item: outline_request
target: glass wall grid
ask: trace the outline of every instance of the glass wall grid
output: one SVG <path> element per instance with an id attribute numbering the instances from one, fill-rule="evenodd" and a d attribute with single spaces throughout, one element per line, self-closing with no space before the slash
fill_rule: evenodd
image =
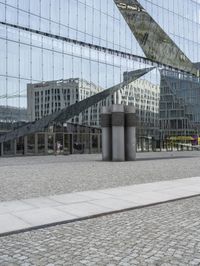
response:
<path id="1" fill-rule="evenodd" d="M 143 52 L 119 11 L 113 0 L 0 0 L 0 22 L 6 23 L 7 25 L 0 23 L 0 105 L 7 106 L 12 106 L 20 108 L 27 107 L 27 84 L 56 80 L 74 78 L 84 79 L 95 84 L 103 89 L 114 85 L 122 81 L 124 72 L 150 66 L 129 59 L 82 46 L 31 32 L 17 28 L 17 26 L 21 26 L 32 29 L 65 37 L 72 39 L 138 55 L 144 56 Z M 138 0 L 141 4 L 158 23 L 189 58 L 191 61 L 196 62 L 200 61 L 200 18 L 200 2 L 192 0 Z M 158 69 L 143 77 L 143 78 L 155 84 L 160 84 L 160 75 Z M 15 28 L 7 24 L 17 25 Z"/>

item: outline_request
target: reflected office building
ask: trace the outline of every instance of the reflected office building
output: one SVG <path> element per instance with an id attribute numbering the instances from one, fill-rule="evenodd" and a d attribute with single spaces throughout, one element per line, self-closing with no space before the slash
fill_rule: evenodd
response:
<path id="1" fill-rule="evenodd" d="M 199 74 L 200 50 L 200 0 L 94 0 L 0 0 L 0 110 L 1 124 L 7 128 L 9 124 L 29 120 L 32 133 L 37 131 L 33 122 L 41 119 L 45 116 L 50 116 L 49 121 L 53 120 L 54 114 L 75 103 L 111 88 L 111 93 L 116 84 L 118 89 L 113 93 L 93 106 L 91 105 L 74 117 L 70 117 L 71 122 L 95 127 L 99 127 L 99 112 L 102 105 L 117 103 L 130 104 L 136 107 L 138 118 L 138 136 L 150 138 L 165 139 L 171 136 L 179 136 L 200 134 L 200 85 Z M 145 72 L 132 80 L 126 79 L 126 73 L 139 73 L 135 70 Z M 5 116 L 2 110 L 10 110 Z M 49 126 L 45 121 L 44 130 Z M 27 116 L 23 112 L 28 109 Z M 20 137 L 24 135 L 21 129 Z M 12 137 L 4 139 L 11 141 Z M 17 133 L 12 135 L 18 137 Z M 62 112 L 59 117 L 63 117 Z"/>
<path id="2" fill-rule="evenodd" d="M 161 81 L 160 88 L 161 92 L 160 105 L 160 132 L 163 140 L 164 139 L 169 136 L 192 136 L 200 133 L 200 87 L 199 78 L 193 77 L 186 74 L 167 70 L 161 70 Z"/>

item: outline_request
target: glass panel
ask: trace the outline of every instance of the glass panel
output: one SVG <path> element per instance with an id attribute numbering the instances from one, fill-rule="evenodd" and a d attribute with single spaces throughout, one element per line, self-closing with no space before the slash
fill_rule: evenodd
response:
<path id="1" fill-rule="evenodd" d="M 59 1 L 55 0 L 51 0 L 51 20 L 57 22 L 58 24 L 59 20 L 59 10 L 60 8 Z"/>
<path id="2" fill-rule="evenodd" d="M 63 57 L 61 53 L 55 53 L 54 51 L 54 62 L 53 66 L 54 68 L 54 72 L 53 74 L 54 80 L 62 79 L 63 77 Z"/>
<path id="3" fill-rule="evenodd" d="M 34 14 L 39 15 L 40 12 L 40 0 L 33 0 L 35 1 L 30 0 L 30 12 Z M 42 3 L 43 1 L 44 0 L 41 1 Z"/>
<path id="4" fill-rule="evenodd" d="M 0 4 L 0 15 L 1 21 L 5 21 L 5 5 L 1 3 Z"/>
<path id="5" fill-rule="evenodd" d="M 41 17 L 44 18 L 49 19 L 50 17 L 50 0 L 42 0 L 41 3 Z"/>
<path id="6" fill-rule="evenodd" d="M 7 104 L 7 91 L 6 84 L 6 80 L 5 76 L 0 76 L 0 106 L 6 106 Z M 1 122 L 1 117 L 0 120 Z"/>
<path id="7" fill-rule="evenodd" d="M 12 78 L 8 77 L 7 80 L 7 102 L 6 102 L 8 106 L 12 106 L 19 107 L 20 105 L 20 95 L 19 80 L 16 78 Z M 11 108 L 10 113 L 11 118 L 12 116 L 12 111 L 13 111 Z"/>
<path id="8" fill-rule="evenodd" d="M 6 0 L 6 2 L 7 4 L 12 6 L 17 7 L 17 0 Z"/>
<path id="9" fill-rule="evenodd" d="M 6 22 L 13 24 L 17 24 L 17 10 L 15 8 L 8 6 L 7 5 L 6 12 Z"/>
<path id="10" fill-rule="evenodd" d="M 1 75 L 5 75 L 6 73 L 6 40 L 0 39 L 0 73 Z"/>
<path id="11" fill-rule="evenodd" d="M 30 60 L 30 46 L 21 44 L 20 47 L 20 76 L 23 78 L 30 78 L 30 65 L 31 67 Z"/>
<path id="12" fill-rule="evenodd" d="M 7 44 L 8 53 L 7 66 L 8 75 L 11 76 L 15 76 L 15 77 L 19 76 L 19 43 L 8 41 Z"/>
<path id="13" fill-rule="evenodd" d="M 50 51 L 44 49 L 43 52 L 43 80 L 48 81 L 48 80 L 52 80 L 53 78 L 53 53 L 54 52 Z"/>
<path id="14" fill-rule="evenodd" d="M 30 7 L 30 1 L 32 0 L 22 0 L 18 1 L 19 3 L 19 9 L 20 9 L 24 10 L 28 12 Z M 41 0 L 43 1 L 45 0 Z"/>
<path id="15" fill-rule="evenodd" d="M 42 65 L 42 49 L 40 48 L 32 47 L 32 79 L 41 81 L 42 79 L 43 72 Z"/>
<path id="16" fill-rule="evenodd" d="M 29 19 L 29 14 L 26 12 L 20 11 L 19 9 L 19 24 L 20 26 L 29 27 L 30 20 Z"/>

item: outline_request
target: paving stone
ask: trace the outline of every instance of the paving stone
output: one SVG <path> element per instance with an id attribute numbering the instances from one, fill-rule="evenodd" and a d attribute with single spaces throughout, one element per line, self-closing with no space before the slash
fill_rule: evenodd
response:
<path id="1" fill-rule="evenodd" d="M 195 176 L 199 176 L 200 170 L 200 166 L 199 161 L 200 153 L 196 151 L 192 152 L 175 152 L 137 153 L 138 160 L 134 162 L 116 163 L 118 162 L 101 162 L 101 155 L 83 155 L 61 156 L 45 156 L 23 157 L 0 158 L 0 201 L 26 199 L 47 196 L 59 195 L 74 192 L 79 192 L 91 190 L 96 190 L 122 186 L 127 186 L 135 184 L 146 183 L 157 181 L 161 181 Z M 36 206 L 38 202 L 26 202 Z M 50 200 L 42 203 L 47 206 Z"/>

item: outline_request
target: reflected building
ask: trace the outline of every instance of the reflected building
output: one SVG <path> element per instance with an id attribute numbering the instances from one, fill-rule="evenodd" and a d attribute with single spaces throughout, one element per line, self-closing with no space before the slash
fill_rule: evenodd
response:
<path id="1" fill-rule="evenodd" d="M 156 134 L 158 122 L 155 122 L 157 115 L 157 97 L 153 98 L 153 92 L 158 95 L 157 88 L 160 88 L 160 131 L 160 137 L 164 138 L 170 135 L 199 133 L 199 115 L 199 66 L 193 62 L 200 62 L 200 20 L 199 16 L 200 10 L 200 0 L 112 0 L 69 0 L 0 0 L 0 106 L 16 108 L 27 108 L 27 84 L 41 85 L 41 92 L 46 90 L 44 86 L 48 84 L 50 93 L 47 97 L 57 97 L 56 103 L 36 104 L 29 108 L 29 117 L 31 121 L 40 118 L 84 97 L 91 95 L 102 88 L 106 89 L 122 82 L 124 78 L 124 72 L 130 72 L 134 70 L 155 66 L 156 68 L 137 81 L 139 100 L 142 108 L 137 110 L 141 121 L 146 119 L 142 135 Z M 56 88 L 59 92 L 52 91 L 52 84 L 58 81 L 77 80 L 86 82 L 90 88 L 87 95 L 63 100 L 58 100 L 61 95 L 62 89 Z M 144 90 L 148 91 L 146 95 L 149 99 L 150 116 L 141 103 L 147 101 L 144 95 Z M 75 117 L 73 122 L 84 123 L 88 118 L 85 112 L 85 118 Z M 126 101 L 128 92 L 124 88 L 120 97 L 122 101 Z M 134 96 L 129 96 L 130 103 L 137 104 L 134 90 Z M 8 112 L 8 118 L 11 122 L 16 120 L 15 115 Z M 149 122 L 149 128 L 153 127 L 151 133 L 144 132 Z M 98 116 L 97 111 L 91 121 L 96 119 L 98 125 Z M 115 96 L 111 96 L 111 102 L 115 102 Z M 32 95 L 38 99 L 43 95 Z M 156 104 L 152 107 L 153 100 Z"/>
<path id="2" fill-rule="evenodd" d="M 161 80 L 160 91 L 161 95 L 160 100 L 160 130 L 161 138 L 164 139 L 170 136 L 199 135 L 200 133 L 200 82 L 199 78 L 189 76 L 185 74 L 167 70 L 161 70 Z"/>
<path id="3" fill-rule="evenodd" d="M 33 84 L 27 84 L 27 90 L 28 116 L 31 121 L 39 120 L 43 117 L 51 114 L 89 97 L 102 91 L 104 89 L 95 85 L 95 84 L 79 78 L 74 78 L 76 79 L 72 79 L 53 81 L 49 81 L 41 83 Z M 75 117 L 66 122 L 74 123 L 82 125 L 93 126 L 99 126 L 99 122 L 100 110 L 102 105 L 101 101 L 93 106 L 86 110 L 78 116 Z"/>

